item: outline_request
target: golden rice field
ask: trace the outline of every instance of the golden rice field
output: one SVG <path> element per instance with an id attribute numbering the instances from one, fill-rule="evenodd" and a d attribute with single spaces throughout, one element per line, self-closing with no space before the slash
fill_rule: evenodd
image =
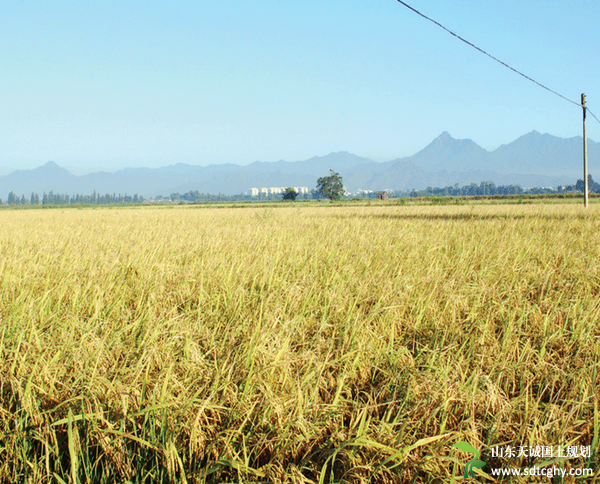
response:
<path id="1" fill-rule="evenodd" d="M 600 203 L 586 209 L 574 204 L 420 206 L 281 205 L 238 208 L 161 207 L 157 208 L 0 210 L 0 482 L 55 483 L 97 482 L 280 483 L 450 483 L 463 481 L 464 465 L 472 456 L 451 446 L 465 440 L 478 449 L 488 466 L 479 471 L 478 482 L 497 482 L 489 467 L 547 465 L 545 459 L 493 457 L 492 446 L 591 446 L 592 457 L 556 460 L 553 466 L 599 468 L 600 302 Z M 501 482 L 563 482 L 521 477 Z M 600 482 L 598 476 L 565 482 Z"/>

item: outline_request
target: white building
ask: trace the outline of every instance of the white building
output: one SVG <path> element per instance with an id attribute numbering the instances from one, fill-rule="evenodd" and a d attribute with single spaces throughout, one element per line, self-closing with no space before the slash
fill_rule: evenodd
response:
<path id="1" fill-rule="evenodd" d="M 250 196 L 255 197 L 262 196 L 275 195 L 284 193 L 288 186 L 284 187 L 270 187 L 254 188 L 250 188 L 249 191 Z M 305 186 L 301 187 L 293 187 L 294 191 L 301 195 L 309 193 L 309 188 Z"/>

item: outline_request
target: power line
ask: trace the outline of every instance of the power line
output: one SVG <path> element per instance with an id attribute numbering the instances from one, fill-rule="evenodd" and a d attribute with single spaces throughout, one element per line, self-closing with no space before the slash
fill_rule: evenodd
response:
<path id="1" fill-rule="evenodd" d="M 447 28 L 443 25 L 435 20 L 425 15 L 401 0 L 396 1 L 410 10 L 441 28 L 463 42 L 499 63 L 505 67 L 546 90 L 575 105 L 581 108 L 581 104 L 572 100 L 553 90 L 535 80 L 497 58 L 463 38 Z M 590 112 L 594 118 L 599 119 Z"/>
<path id="2" fill-rule="evenodd" d="M 589 109 L 590 108 L 586 108 L 588 113 L 600 123 L 600 119 L 593 114 Z"/>

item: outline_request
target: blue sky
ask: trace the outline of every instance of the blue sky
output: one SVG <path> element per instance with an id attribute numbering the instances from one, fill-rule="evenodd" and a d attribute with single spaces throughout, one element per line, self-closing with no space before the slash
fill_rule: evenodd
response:
<path id="1" fill-rule="evenodd" d="M 336 151 L 347 151 L 382 161 L 414 154 L 445 130 L 456 138 L 470 138 L 489 150 L 534 130 L 563 137 L 581 136 L 581 109 L 551 94 L 486 57 L 392 0 L 303 1 L 271 0 L 214 2 L 196 1 L 82 1 L 3 0 L 0 7 L 0 175 L 19 168 L 32 168 L 52 160 L 76 173 L 143 166 L 155 167 L 182 162 L 201 165 L 227 162 L 245 164 L 255 161 L 299 160 Z M 598 31 L 600 4 L 597 0 L 478 0 L 411 0 L 409 4 L 519 70 L 575 101 L 586 91 L 590 109 L 600 118 L 600 45 Z M 600 141 L 600 125 L 591 118 L 587 126 L 590 138 Z"/>

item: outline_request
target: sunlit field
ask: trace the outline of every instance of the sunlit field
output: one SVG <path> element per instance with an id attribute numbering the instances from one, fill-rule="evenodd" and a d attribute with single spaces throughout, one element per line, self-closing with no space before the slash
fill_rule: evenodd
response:
<path id="1" fill-rule="evenodd" d="M 548 204 L 515 205 L 401 206 L 248 206 L 244 208 L 159 207 L 0 211 L 0 482 L 369 483 L 447 483 L 463 481 L 464 464 L 473 456 L 451 447 L 462 440 L 480 450 L 484 467 L 478 481 L 491 483 L 490 466 L 529 467 L 552 459 L 492 456 L 493 446 L 592 446 L 592 456 L 556 460 L 557 468 L 599 467 L 600 301 L 600 205 Z M 550 482 L 524 478 L 505 478 L 505 482 Z"/>

